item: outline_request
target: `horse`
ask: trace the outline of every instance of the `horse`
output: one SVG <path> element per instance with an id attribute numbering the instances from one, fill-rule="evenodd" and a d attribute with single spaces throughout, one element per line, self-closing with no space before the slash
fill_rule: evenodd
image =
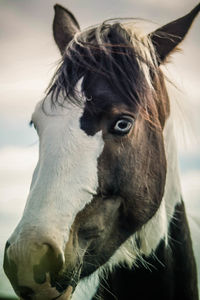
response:
<path id="1" fill-rule="evenodd" d="M 133 20 L 108 20 L 96 26 L 81 30 L 77 20 L 71 12 L 57 4 L 53 24 L 54 39 L 60 51 L 62 59 L 48 88 L 45 98 L 37 104 L 31 120 L 39 136 L 39 159 L 33 175 L 29 194 L 22 218 L 5 246 L 4 269 L 17 295 L 23 300 L 112 299 L 197 300 L 198 296 L 196 267 L 191 238 L 180 187 L 175 137 L 165 76 L 161 68 L 184 39 L 200 9 L 200 4 L 186 15 L 147 34 L 138 31 Z"/>

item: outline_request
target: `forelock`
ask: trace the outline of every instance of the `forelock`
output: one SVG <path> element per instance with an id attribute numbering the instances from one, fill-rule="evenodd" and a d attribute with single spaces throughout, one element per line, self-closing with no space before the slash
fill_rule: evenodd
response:
<path id="1" fill-rule="evenodd" d="M 80 104 L 83 100 L 81 97 L 81 93 L 76 91 L 76 85 L 80 78 L 83 78 L 82 86 L 83 94 L 85 87 L 84 82 L 91 76 L 100 75 L 104 77 L 115 91 L 126 101 L 131 104 L 133 103 L 142 107 L 144 111 L 148 111 L 150 105 L 151 106 L 149 94 L 155 94 L 152 82 L 152 78 L 157 77 L 158 67 L 155 51 L 150 39 L 147 35 L 143 35 L 136 30 L 133 24 L 120 23 L 116 20 L 108 20 L 97 26 L 89 28 L 77 33 L 67 47 L 63 56 L 61 63 L 56 72 L 49 87 L 48 92 L 52 94 L 52 104 L 58 103 L 61 104 L 58 99 L 62 99 L 62 101 L 69 101 Z"/>

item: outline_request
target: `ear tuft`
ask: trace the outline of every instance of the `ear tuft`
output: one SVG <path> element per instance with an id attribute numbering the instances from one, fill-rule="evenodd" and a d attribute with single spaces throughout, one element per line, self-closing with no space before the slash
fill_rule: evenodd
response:
<path id="1" fill-rule="evenodd" d="M 65 8 L 58 4 L 54 5 L 55 14 L 53 24 L 53 33 L 55 41 L 58 46 L 60 50 L 61 54 L 63 54 L 65 49 L 67 45 L 73 38 L 76 32 L 80 31 L 80 27 L 76 19 L 72 13 Z"/>
<path id="2" fill-rule="evenodd" d="M 156 50 L 158 57 L 160 63 L 164 62 L 167 57 L 171 52 L 176 51 L 176 47 L 182 42 L 185 37 L 195 18 L 200 10 L 200 4 L 198 4 L 192 11 L 183 17 L 176 20 L 158 29 L 149 35 Z"/>

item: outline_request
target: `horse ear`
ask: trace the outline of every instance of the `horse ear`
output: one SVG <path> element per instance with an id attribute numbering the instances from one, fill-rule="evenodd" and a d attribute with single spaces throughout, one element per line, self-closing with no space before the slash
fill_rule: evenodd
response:
<path id="1" fill-rule="evenodd" d="M 157 53 L 159 60 L 160 63 L 162 63 L 172 51 L 176 49 L 176 48 L 179 44 L 185 37 L 193 21 L 197 15 L 200 10 L 200 4 L 198 4 L 191 12 L 181 18 L 178 19 L 158 29 L 149 35 L 152 41 Z"/>
<path id="2" fill-rule="evenodd" d="M 61 53 L 62 55 L 67 45 L 74 36 L 76 32 L 80 31 L 80 27 L 77 21 L 72 13 L 63 7 L 57 4 L 54 6 L 55 14 L 53 24 L 53 35 L 56 43 Z"/>

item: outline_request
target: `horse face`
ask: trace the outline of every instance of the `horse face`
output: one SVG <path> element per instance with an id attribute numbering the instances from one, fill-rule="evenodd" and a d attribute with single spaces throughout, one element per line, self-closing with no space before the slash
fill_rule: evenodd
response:
<path id="1" fill-rule="evenodd" d="M 131 235 L 133 241 L 132 248 L 137 246 L 136 253 L 140 247 L 136 234 L 156 213 L 160 207 L 165 185 L 166 169 L 166 162 L 162 129 L 167 115 L 163 98 L 167 98 L 164 88 L 160 89 L 159 97 L 163 100 L 158 104 L 150 93 L 148 97 L 154 108 L 154 122 L 152 123 L 144 117 L 139 107 L 132 105 L 123 99 L 113 88 L 112 83 L 102 76 L 97 74 L 93 74 L 90 78 L 85 79 L 81 89 L 84 88 L 84 98 L 92 101 L 85 101 L 83 106 L 76 106 L 65 102 L 63 107 L 57 104 L 52 108 L 50 96 L 44 103 L 39 103 L 33 115 L 33 120 L 40 139 L 39 158 L 33 177 L 29 195 L 22 219 L 6 245 L 4 268 L 17 294 L 23 299 L 68 299 L 81 278 L 87 277 L 94 271 L 112 263 L 116 264 L 123 260 L 119 254 L 119 250 Z M 68 12 L 59 8 L 59 14 L 64 14 L 69 26 L 68 42 L 78 29 L 74 17 Z M 63 39 L 59 43 L 60 35 L 55 34 L 61 52 L 63 53 Z M 154 79 L 155 90 L 159 90 Z M 53 24 L 55 32 L 57 25 Z"/>
<path id="2" fill-rule="evenodd" d="M 40 141 L 39 160 L 33 176 L 29 195 L 23 217 L 9 241 L 10 245 L 6 252 L 5 266 L 6 272 L 19 296 L 26 298 L 34 295 L 38 299 L 51 299 L 58 296 L 65 291 L 68 286 L 75 287 L 80 278 L 87 276 L 106 263 L 123 242 L 153 216 L 160 204 L 162 197 L 165 179 L 165 161 L 162 132 L 151 128 L 145 120 L 140 116 L 140 112 L 125 104 L 118 95 L 114 92 L 105 79 L 97 76 L 93 78 L 96 84 L 87 88 L 86 98 L 92 97 L 92 101 L 86 101 L 84 108 L 67 104 L 66 107 L 56 107 L 51 109 L 50 99 L 38 104 L 32 118 L 38 133 Z M 149 174 L 154 178 L 153 184 Z M 13 281 L 13 273 L 17 274 Z"/>

